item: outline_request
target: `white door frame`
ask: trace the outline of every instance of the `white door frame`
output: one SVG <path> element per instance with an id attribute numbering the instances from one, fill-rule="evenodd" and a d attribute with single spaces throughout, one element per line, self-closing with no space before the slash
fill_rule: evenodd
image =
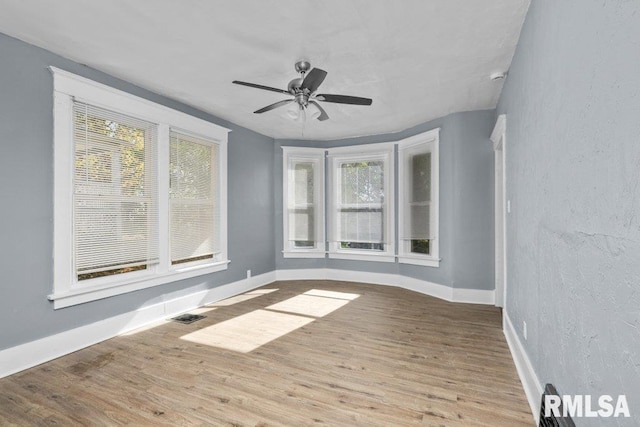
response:
<path id="1" fill-rule="evenodd" d="M 506 227 L 507 204 L 506 197 L 506 115 L 502 114 L 498 118 L 490 138 L 493 141 L 495 170 L 494 176 L 495 188 L 495 209 L 494 213 L 495 217 L 495 304 L 496 306 L 505 308 L 506 303 L 507 283 L 507 264 L 506 260 L 507 252 Z"/>

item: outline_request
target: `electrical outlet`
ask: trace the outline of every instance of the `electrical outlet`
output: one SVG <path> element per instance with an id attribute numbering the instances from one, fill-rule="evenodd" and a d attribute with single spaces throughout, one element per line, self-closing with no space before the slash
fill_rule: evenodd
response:
<path id="1" fill-rule="evenodd" d="M 247 279 L 251 278 L 251 271 L 249 268 L 247 271 Z"/>
<path id="2" fill-rule="evenodd" d="M 527 339 L 527 326 L 526 321 L 523 321 L 523 335 L 525 339 L 526 341 Z"/>

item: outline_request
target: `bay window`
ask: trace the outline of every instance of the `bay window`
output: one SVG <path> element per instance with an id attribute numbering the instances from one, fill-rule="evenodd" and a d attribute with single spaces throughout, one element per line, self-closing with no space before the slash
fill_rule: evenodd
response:
<path id="1" fill-rule="evenodd" d="M 284 257 L 324 257 L 324 222 L 328 225 L 327 240 L 329 258 L 381 262 L 395 262 L 433 267 L 439 267 L 439 128 L 395 142 L 369 144 L 323 149 L 295 147 L 284 147 L 283 199 Z M 324 189 L 325 150 L 327 154 L 327 208 L 323 205 Z M 394 174 L 394 166 L 396 158 L 398 167 L 397 181 Z M 397 205 L 394 198 L 394 186 L 398 191 Z M 396 228 L 395 215 L 396 206 L 398 219 Z M 393 151 L 398 146 L 397 158 Z M 398 244 L 396 249 L 396 230 Z"/>

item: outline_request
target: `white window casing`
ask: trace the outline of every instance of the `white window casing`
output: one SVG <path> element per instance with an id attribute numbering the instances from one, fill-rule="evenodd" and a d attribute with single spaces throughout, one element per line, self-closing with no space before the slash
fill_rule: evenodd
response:
<path id="1" fill-rule="evenodd" d="M 54 83 L 54 273 L 53 293 L 49 297 L 56 309 L 226 269 L 228 264 L 227 245 L 227 153 L 228 129 L 59 69 L 51 67 Z M 176 172 L 169 170 L 180 148 L 200 154 L 194 159 L 180 163 L 183 169 L 208 167 L 207 173 L 194 174 L 195 183 L 185 192 L 171 193 L 170 182 L 178 183 Z M 189 216 L 183 207 L 188 204 L 198 207 L 199 215 Z M 187 235 L 200 237 L 198 241 L 188 241 Z M 172 254 L 180 259 L 172 264 Z M 175 142 L 172 148 L 170 139 L 173 135 Z"/>
<path id="2" fill-rule="evenodd" d="M 394 219 L 394 143 L 377 143 L 363 145 L 333 148 L 328 150 L 329 170 L 328 184 L 330 189 L 328 209 L 330 231 L 329 236 L 329 258 L 385 262 L 395 262 Z"/>
<path id="3" fill-rule="evenodd" d="M 433 267 L 438 267 L 440 262 L 439 251 L 439 128 L 398 141 L 398 200 L 399 232 L 398 259 L 400 263 L 411 264 Z"/>
<path id="4" fill-rule="evenodd" d="M 283 151 L 283 257 L 288 258 L 325 258 L 324 201 L 324 166 L 325 150 L 316 148 L 292 147 L 282 147 Z"/>

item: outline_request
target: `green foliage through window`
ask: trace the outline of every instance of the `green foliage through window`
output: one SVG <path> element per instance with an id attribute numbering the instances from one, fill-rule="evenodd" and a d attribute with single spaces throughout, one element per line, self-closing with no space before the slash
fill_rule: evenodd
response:
<path id="1" fill-rule="evenodd" d="M 430 252 L 430 240 L 426 239 L 414 239 L 412 240 L 411 241 L 411 252 L 415 253 L 426 254 L 428 255 Z"/>

